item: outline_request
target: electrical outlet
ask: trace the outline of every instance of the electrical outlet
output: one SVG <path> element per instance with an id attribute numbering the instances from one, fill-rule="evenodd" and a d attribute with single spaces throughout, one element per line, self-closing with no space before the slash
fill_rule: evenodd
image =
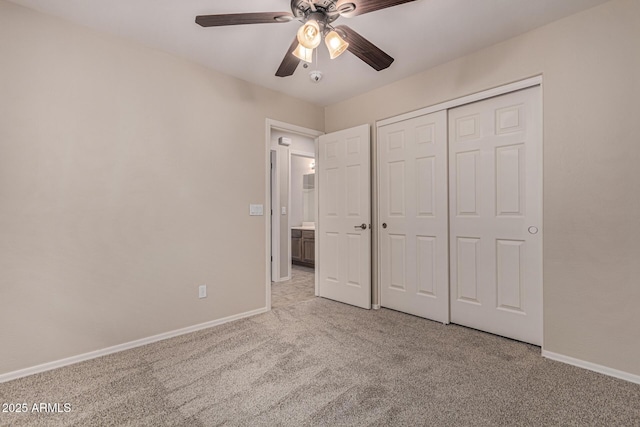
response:
<path id="1" fill-rule="evenodd" d="M 207 296 L 207 286 L 205 285 L 200 285 L 199 288 L 199 293 L 198 297 L 201 298 L 206 298 Z"/>

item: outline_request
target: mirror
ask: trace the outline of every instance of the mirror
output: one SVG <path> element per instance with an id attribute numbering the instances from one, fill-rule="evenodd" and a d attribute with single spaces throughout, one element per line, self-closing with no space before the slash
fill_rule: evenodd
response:
<path id="1" fill-rule="evenodd" d="M 315 174 L 313 173 L 303 175 L 303 222 L 315 222 Z"/>

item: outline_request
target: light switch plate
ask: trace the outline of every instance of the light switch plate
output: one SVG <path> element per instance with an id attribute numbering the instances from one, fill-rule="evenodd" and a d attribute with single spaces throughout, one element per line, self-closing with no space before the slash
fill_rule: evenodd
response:
<path id="1" fill-rule="evenodd" d="M 261 204 L 250 204 L 250 216 L 262 216 L 263 214 L 263 205 Z"/>
<path id="2" fill-rule="evenodd" d="M 281 206 L 281 213 L 282 215 L 286 215 L 287 213 L 287 208 L 283 206 L 282 208 Z"/>

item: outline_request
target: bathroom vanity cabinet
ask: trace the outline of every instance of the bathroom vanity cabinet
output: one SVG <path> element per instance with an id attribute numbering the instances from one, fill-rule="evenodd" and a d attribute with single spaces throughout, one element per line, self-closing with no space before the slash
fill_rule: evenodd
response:
<path id="1" fill-rule="evenodd" d="M 293 264 L 301 265 L 310 267 L 314 267 L 315 263 L 315 230 L 308 230 L 292 228 L 291 233 L 291 255 Z"/>

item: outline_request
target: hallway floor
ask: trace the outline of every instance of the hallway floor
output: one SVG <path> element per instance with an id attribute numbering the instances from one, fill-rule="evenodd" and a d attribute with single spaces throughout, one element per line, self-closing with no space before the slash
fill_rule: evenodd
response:
<path id="1" fill-rule="evenodd" d="M 302 301 L 306 301 L 315 298 L 315 286 L 314 281 L 315 269 L 301 266 L 292 265 L 292 276 L 291 280 L 280 282 L 272 282 L 271 291 L 272 289 L 272 309 L 288 306 Z"/>

